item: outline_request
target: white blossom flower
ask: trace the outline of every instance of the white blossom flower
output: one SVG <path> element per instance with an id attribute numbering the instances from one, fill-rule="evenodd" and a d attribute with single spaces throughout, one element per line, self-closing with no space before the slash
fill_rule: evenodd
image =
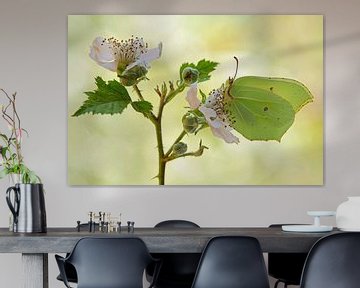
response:
<path id="1" fill-rule="evenodd" d="M 187 93 L 186 99 L 188 102 L 190 106 L 190 108 L 195 109 L 199 107 L 201 103 L 197 96 L 197 83 L 194 83 L 193 85 L 192 83 Z"/>
<path id="2" fill-rule="evenodd" d="M 91 46 L 89 56 L 101 66 L 107 69 L 120 74 L 136 66 L 140 66 L 148 69 L 150 68 L 149 63 L 154 60 L 159 58 L 161 55 L 162 47 L 162 43 L 160 42 L 157 48 L 149 49 L 147 43 L 144 42 L 143 38 L 133 37 L 127 40 L 118 40 L 113 37 L 109 38 L 100 37 L 96 37 Z"/>
<path id="3" fill-rule="evenodd" d="M 228 117 L 224 110 L 224 88 L 216 89 L 211 92 L 203 105 L 197 97 L 197 83 L 191 85 L 187 93 L 186 99 L 192 109 L 198 108 L 200 112 L 202 112 L 214 136 L 221 138 L 228 143 L 239 143 L 239 139 L 231 133 L 232 128 L 231 125 L 231 121 Z"/>

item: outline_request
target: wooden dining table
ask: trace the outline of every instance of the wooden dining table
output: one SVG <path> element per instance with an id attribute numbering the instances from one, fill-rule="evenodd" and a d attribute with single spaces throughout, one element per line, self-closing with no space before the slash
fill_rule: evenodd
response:
<path id="1" fill-rule="evenodd" d="M 313 233 L 283 232 L 280 227 L 234 227 L 212 228 L 135 228 L 134 231 L 129 231 L 125 226 L 121 231 L 108 233 L 98 231 L 90 232 L 86 229 L 79 232 L 76 228 L 48 228 L 47 233 L 29 233 L 25 234 L 9 232 L 7 228 L 0 228 L 0 253 L 22 253 L 23 288 L 48 288 L 48 253 L 66 253 L 71 251 L 77 241 L 84 237 L 139 237 L 145 242 L 148 248 L 151 253 L 201 253 L 209 239 L 216 236 L 229 235 L 234 235 L 251 236 L 257 238 L 264 253 L 272 252 L 285 253 L 291 252 L 296 253 L 308 252 L 317 240 L 329 234 L 338 233 L 336 229 L 331 232 L 323 233 Z"/>

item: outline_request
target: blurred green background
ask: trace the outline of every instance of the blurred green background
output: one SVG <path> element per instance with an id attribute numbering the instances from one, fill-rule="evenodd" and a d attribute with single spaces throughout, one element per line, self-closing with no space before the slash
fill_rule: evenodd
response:
<path id="1" fill-rule="evenodd" d="M 99 75 L 105 80 L 116 79 L 116 74 L 96 64 L 88 55 L 90 45 L 95 37 L 100 36 L 127 39 L 132 35 L 144 38 L 151 48 L 163 43 L 162 57 L 152 63 L 148 75 L 149 81 L 142 81 L 139 85 L 146 99 L 152 102 L 156 108 L 158 97 L 152 89 L 164 81 L 179 79 L 179 66 L 185 62 L 196 62 L 204 58 L 221 63 L 210 79 L 200 86 L 205 93 L 215 88 L 219 88 L 235 71 L 234 55 L 240 59 L 238 76 L 251 75 L 292 78 L 305 84 L 315 96 L 314 102 L 307 105 L 297 114 L 293 125 L 283 137 L 281 143 L 273 141 L 266 142 L 248 141 L 235 131 L 232 132 L 240 138 L 240 144 L 228 144 L 212 135 L 209 129 L 202 130 L 197 136 L 190 135 L 183 138 L 191 151 L 196 150 L 200 139 L 210 148 L 200 157 L 186 157 L 170 162 L 166 167 L 166 185 L 323 185 L 323 17 L 318 15 L 213 15 L 205 16 L 151 15 L 103 15 L 70 15 L 68 19 L 68 181 L 70 185 L 158 185 L 157 179 L 152 179 L 157 173 L 157 152 L 154 126 L 139 113 L 135 113 L 130 106 L 120 115 L 111 116 L 91 115 L 71 117 L 87 97 L 82 92 L 96 89 L 94 78 Z M 166 151 L 182 130 L 181 119 L 186 110 L 185 91 L 166 106 L 163 119 L 163 134 Z M 131 87 L 127 91 L 136 98 Z"/>

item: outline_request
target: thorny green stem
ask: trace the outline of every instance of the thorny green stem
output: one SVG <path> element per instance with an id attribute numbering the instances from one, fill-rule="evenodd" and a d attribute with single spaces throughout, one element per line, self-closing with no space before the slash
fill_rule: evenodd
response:
<path id="1" fill-rule="evenodd" d="M 159 174 L 158 172 L 159 185 L 164 185 L 165 183 L 165 177 L 166 163 L 164 160 L 164 149 L 162 135 L 162 117 L 163 111 L 165 104 L 165 96 L 167 95 L 163 95 L 160 97 L 160 101 L 158 111 L 157 119 L 155 127 L 158 147 L 159 163 Z"/>
<path id="2" fill-rule="evenodd" d="M 154 125 L 156 134 L 158 154 L 158 165 L 159 165 L 157 177 L 160 185 L 165 185 L 165 178 L 166 166 L 167 162 L 174 160 L 181 157 L 192 156 L 200 156 L 207 147 L 200 145 L 198 150 L 194 152 L 191 152 L 180 155 L 179 156 L 171 155 L 173 147 L 176 143 L 180 142 L 182 138 L 187 134 L 183 130 L 166 153 L 164 151 L 164 147 L 162 133 L 162 118 L 163 112 L 165 105 L 169 103 L 176 95 L 180 93 L 184 90 L 185 86 L 184 84 L 180 84 L 175 90 L 170 81 L 170 92 L 166 94 L 166 92 L 162 93 L 158 90 L 156 90 L 160 96 L 160 100 L 157 115 L 152 112 L 149 114 L 145 115 Z M 145 101 L 145 100 L 140 90 L 136 84 L 133 87 L 138 96 L 139 100 Z"/>
<path id="3" fill-rule="evenodd" d="M 186 84 L 180 84 L 177 88 L 171 91 L 166 97 L 165 104 L 169 103 L 175 96 L 184 90 L 186 86 L 184 85 Z"/>
<path id="4" fill-rule="evenodd" d="M 159 185 L 164 185 L 165 183 L 165 177 L 166 163 L 167 162 L 163 161 L 164 157 L 164 152 L 162 134 L 162 115 L 165 103 L 165 96 L 167 95 L 161 95 L 160 100 L 159 107 L 157 116 L 155 116 L 152 111 L 148 117 L 155 127 L 156 136 L 157 142 L 159 171 L 157 176 L 159 181 Z M 143 98 L 141 91 L 137 86 L 136 83 L 133 87 L 137 94 L 139 98 L 139 99 L 144 101 L 144 96 Z"/>
<path id="5" fill-rule="evenodd" d="M 186 157 L 191 156 L 198 157 L 202 155 L 205 149 L 208 149 L 208 147 L 202 145 L 202 143 L 200 142 L 198 150 L 191 152 L 189 152 L 179 155 L 172 154 L 164 159 L 166 162 L 170 162 L 171 161 L 182 157 Z"/>

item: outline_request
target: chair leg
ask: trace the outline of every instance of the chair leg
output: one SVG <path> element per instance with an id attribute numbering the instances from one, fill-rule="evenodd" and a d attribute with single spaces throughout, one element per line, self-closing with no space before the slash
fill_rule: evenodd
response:
<path id="1" fill-rule="evenodd" d="M 280 283 L 284 283 L 284 286 L 282 287 L 287 288 L 288 287 L 287 283 L 280 280 L 277 280 L 274 285 L 274 288 L 277 288 L 279 284 Z"/>

